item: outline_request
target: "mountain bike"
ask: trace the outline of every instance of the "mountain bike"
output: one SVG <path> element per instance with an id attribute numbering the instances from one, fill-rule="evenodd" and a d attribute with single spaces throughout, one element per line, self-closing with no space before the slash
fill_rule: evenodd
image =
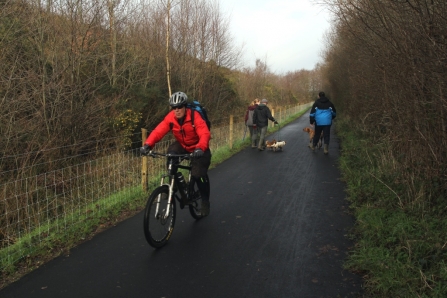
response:
<path id="1" fill-rule="evenodd" d="M 199 220 L 203 217 L 200 210 L 202 198 L 198 189 L 197 185 L 191 175 L 191 161 L 193 158 L 192 154 L 181 154 L 161 153 L 150 151 L 147 155 L 156 158 L 166 157 L 168 161 L 167 172 L 162 175 L 160 186 L 154 189 L 150 195 L 147 202 L 144 215 L 144 231 L 147 242 L 154 248 L 159 248 L 165 245 L 172 235 L 174 228 L 176 216 L 176 201 L 178 201 L 182 210 L 187 205 L 191 215 L 194 219 Z M 188 182 L 186 182 L 182 173 L 179 169 L 184 169 L 188 171 Z M 179 164 L 184 160 L 188 160 L 187 165 Z"/>

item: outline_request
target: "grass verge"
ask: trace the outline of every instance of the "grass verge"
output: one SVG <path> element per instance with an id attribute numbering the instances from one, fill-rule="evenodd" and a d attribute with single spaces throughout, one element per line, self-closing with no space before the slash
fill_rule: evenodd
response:
<path id="1" fill-rule="evenodd" d="M 337 135 L 341 140 L 342 147 L 340 161 L 341 176 L 347 185 L 347 191 L 351 206 L 357 220 L 353 233 L 356 245 L 346 264 L 346 268 L 362 273 L 364 277 L 366 290 L 374 297 L 447 297 L 447 219 L 444 212 L 438 210 L 446 210 L 446 204 L 429 209 L 409 203 L 416 198 L 408 198 L 399 172 L 392 172 L 396 167 L 389 163 L 389 159 L 384 154 L 387 143 L 374 142 L 365 134 L 357 130 L 349 122 L 337 121 Z"/>
<path id="2" fill-rule="evenodd" d="M 1 273 L 0 289 L 37 268 L 48 261 L 60 255 L 68 254 L 70 249 L 90 239 L 100 232 L 137 213 L 141 210 L 147 196 L 140 187 L 136 187 L 126 189 L 120 192 L 84 207 L 91 212 L 79 214 L 72 214 L 42 226 L 25 236 L 19 241 L 12 245 L 0 250 L 0 264 L 3 269 Z"/>

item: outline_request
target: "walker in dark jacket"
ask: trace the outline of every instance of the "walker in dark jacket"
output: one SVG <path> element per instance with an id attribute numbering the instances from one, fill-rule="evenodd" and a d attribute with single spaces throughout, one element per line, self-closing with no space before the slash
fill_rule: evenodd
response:
<path id="1" fill-rule="evenodd" d="M 319 99 L 316 100 L 313 105 L 310 112 L 310 123 L 312 126 L 315 122 L 315 132 L 313 141 L 311 145 L 311 149 L 314 150 L 322 131 L 324 138 L 324 153 L 328 155 L 328 147 L 330 139 L 330 130 L 332 121 L 336 116 L 336 111 L 335 107 L 331 101 L 325 97 L 325 92 L 319 92 Z"/>
<path id="2" fill-rule="evenodd" d="M 279 124 L 278 123 L 273 117 L 270 110 L 267 106 L 268 101 L 266 99 L 262 99 L 260 104 L 258 106 L 254 111 L 253 120 L 254 125 L 259 129 L 260 129 L 260 138 L 258 144 L 258 150 L 262 151 L 263 149 L 264 151 L 264 139 L 267 131 L 268 125 L 268 121 L 269 119 L 275 123 L 275 124 Z"/>

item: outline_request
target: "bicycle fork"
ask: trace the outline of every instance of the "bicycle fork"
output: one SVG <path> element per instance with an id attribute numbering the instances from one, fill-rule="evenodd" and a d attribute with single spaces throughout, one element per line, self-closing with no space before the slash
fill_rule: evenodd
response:
<path id="1" fill-rule="evenodd" d="M 173 197 L 174 195 L 174 190 L 173 192 L 174 187 L 175 179 L 173 175 L 170 180 L 170 184 L 164 184 L 164 180 L 168 175 L 165 176 L 163 176 L 161 181 L 161 185 L 168 185 L 169 187 L 168 203 L 167 206 L 165 213 L 162 217 L 163 220 L 168 218 L 169 216 L 172 204 Z M 161 194 L 159 194 L 157 198 L 157 203 L 155 215 L 156 217 L 159 213 L 159 208 L 161 201 Z"/>

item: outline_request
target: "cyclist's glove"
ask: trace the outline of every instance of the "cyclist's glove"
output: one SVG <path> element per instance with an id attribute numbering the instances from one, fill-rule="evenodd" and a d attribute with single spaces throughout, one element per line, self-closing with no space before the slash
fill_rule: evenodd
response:
<path id="1" fill-rule="evenodd" d="M 204 153 L 199 147 L 197 150 L 196 148 L 194 152 L 193 153 L 193 157 L 196 158 L 202 157 Z"/>
<path id="2" fill-rule="evenodd" d="M 140 153 L 143 155 L 147 155 L 151 149 L 152 148 L 148 145 L 146 144 L 140 148 Z"/>

